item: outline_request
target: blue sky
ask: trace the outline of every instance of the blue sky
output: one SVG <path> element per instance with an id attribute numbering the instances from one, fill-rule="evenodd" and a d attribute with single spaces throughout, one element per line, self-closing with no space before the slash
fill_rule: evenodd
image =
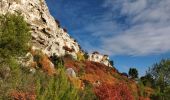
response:
<path id="1" fill-rule="evenodd" d="M 140 76 L 145 74 L 145 72 L 148 68 L 150 66 L 155 63 L 160 61 L 163 58 L 169 58 L 170 56 L 170 0 L 46 0 L 48 6 L 51 14 L 60 21 L 62 27 L 67 28 L 69 34 L 79 42 L 83 49 L 89 52 L 96 51 L 96 50 L 104 54 L 110 55 L 110 59 L 114 61 L 116 68 L 121 72 L 128 72 L 129 67 L 134 67 L 138 69 Z"/>

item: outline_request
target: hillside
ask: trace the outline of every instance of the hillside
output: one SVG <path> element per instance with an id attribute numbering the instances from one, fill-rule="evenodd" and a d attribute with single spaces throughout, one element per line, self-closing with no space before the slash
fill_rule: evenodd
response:
<path id="1" fill-rule="evenodd" d="M 143 87 L 142 90 L 140 86 L 136 81 L 121 73 L 117 71 L 116 67 L 110 63 L 109 56 L 100 54 L 97 51 L 92 54 L 88 54 L 83 51 L 80 46 L 76 41 L 76 40 L 70 37 L 66 30 L 61 27 L 59 21 L 55 19 L 51 16 L 44 0 L 0 0 L 0 9 L 1 7 L 0 14 L 1 14 L 0 25 L 1 30 L 0 31 L 3 35 L 0 34 L 1 38 L 0 49 L 0 93 L 0 99 L 29 100 L 97 100 L 149 100 L 148 96 L 154 91 L 150 88 Z M 23 32 L 30 33 L 23 36 L 22 35 Z M 24 49 L 28 46 L 27 50 Z M 25 38 L 27 36 L 31 37 Z M 146 95 L 141 95 L 144 93 Z"/>

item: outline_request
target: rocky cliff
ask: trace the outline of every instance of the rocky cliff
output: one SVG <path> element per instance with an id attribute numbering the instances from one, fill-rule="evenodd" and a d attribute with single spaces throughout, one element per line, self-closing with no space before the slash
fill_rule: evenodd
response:
<path id="1" fill-rule="evenodd" d="M 22 14 L 27 22 L 30 26 L 32 31 L 32 49 L 39 49 L 49 56 L 53 55 L 54 53 L 59 56 L 65 55 L 66 54 L 70 54 L 74 56 L 76 59 L 76 53 L 80 51 L 80 49 L 79 44 L 74 40 L 76 39 L 71 38 L 67 32 L 63 29 L 60 27 L 59 22 L 52 17 L 45 2 L 45 0 L 1 0 L 0 3 L 0 14 L 13 13 L 17 13 Z M 97 62 L 100 62 L 108 66 L 111 66 L 109 62 L 108 57 L 102 56 L 104 55 L 90 54 L 89 60 Z"/>
<path id="2" fill-rule="evenodd" d="M 31 27 L 32 31 L 32 41 L 33 49 L 40 49 L 45 53 L 50 56 L 51 55 L 54 53 L 59 56 L 69 53 L 73 55 L 77 55 L 76 54 L 80 49 L 77 42 L 75 42 L 75 40 L 69 36 L 69 34 L 59 27 L 59 23 L 55 21 L 55 20 L 50 14 L 46 4 L 44 0 L 1 0 L 0 3 L 0 12 L 1 14 L 12 13 L 21 13 L 24 17 L 25 19 Z"/>

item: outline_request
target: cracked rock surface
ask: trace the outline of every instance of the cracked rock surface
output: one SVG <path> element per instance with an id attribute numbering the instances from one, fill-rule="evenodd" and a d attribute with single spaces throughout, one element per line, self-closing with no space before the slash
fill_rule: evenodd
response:
<path id="1" fill-rule="evenodd" d="M 76 57 L 76 53 L 79 52 L 80 49 L 78 44 L 74 39 L 70 37 L 68 33 L 63 30 L 63 29 L 59 27 L 59 23 L 56 22 L 54 18 L 50 15 L 48 8 L 44 0 L 0 0 L 0 14 L 13 13 L 21 13 L 24 17 L 27 22 L 31 27 L 33 49 L 40 49 L 49 56 L 53 55 L 54 53 L 59 56 L 65 55 L 67 53 L 71 54 Z M 63 47 L 67 47 L 74 50 L 74 51 L 71 52 L 64 49 Z"/>
<path id="2" fill-rule="evenodd" d="M 75 58 L 77 57 L 76 52 L 77 54 L 80 50 L 81 52 L 80 45 L 74 40 L 76 39 L 71 38 L 67 32 L 64 29 L 60 28 L 59 22 L 52 17 L 45 2 L 45 0 L 0 0 L 0 14 L 13 13 L 21 13 L 24 18 L 30 26 L 31 27 L 32 39 L 32 45 L 33 45 L 32 49 L 39 49 L 49 56 L 53 55 L 54 53 L 59 56 L 62 56 L 66 54 L 70 54 Z M 111 67 L 111 65 L 109 61 L 109 57 L 104 55 L 93 53 L 95 54 L 90 54 L 89 59 L 91 61 L 99 62 Z"/>

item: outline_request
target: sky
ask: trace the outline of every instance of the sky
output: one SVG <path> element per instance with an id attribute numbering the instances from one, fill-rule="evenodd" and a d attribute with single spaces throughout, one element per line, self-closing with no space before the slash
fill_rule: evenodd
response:
<path id="1" fill-rule="evenodd" d="M 67 29 L 68 33 L 74 38 L 76 39 L 83 49 L 89 52 L 98 51 L 103 54 L 107 54 L 110 55 L 110 59 L 113 60 L 116 67 L 120 72 L 124 72 L 128 73 L 129 68 L 133 67 L 138 69 L 140 76 L 144 75 L 148 68 L 152 66 L 154 63 L 159 62 L 162 58 L 166 59 L 170 57 L 170 0 L 46 0 L 50 12 L 54 17 L 60 21 L 62 27 Z"/>

